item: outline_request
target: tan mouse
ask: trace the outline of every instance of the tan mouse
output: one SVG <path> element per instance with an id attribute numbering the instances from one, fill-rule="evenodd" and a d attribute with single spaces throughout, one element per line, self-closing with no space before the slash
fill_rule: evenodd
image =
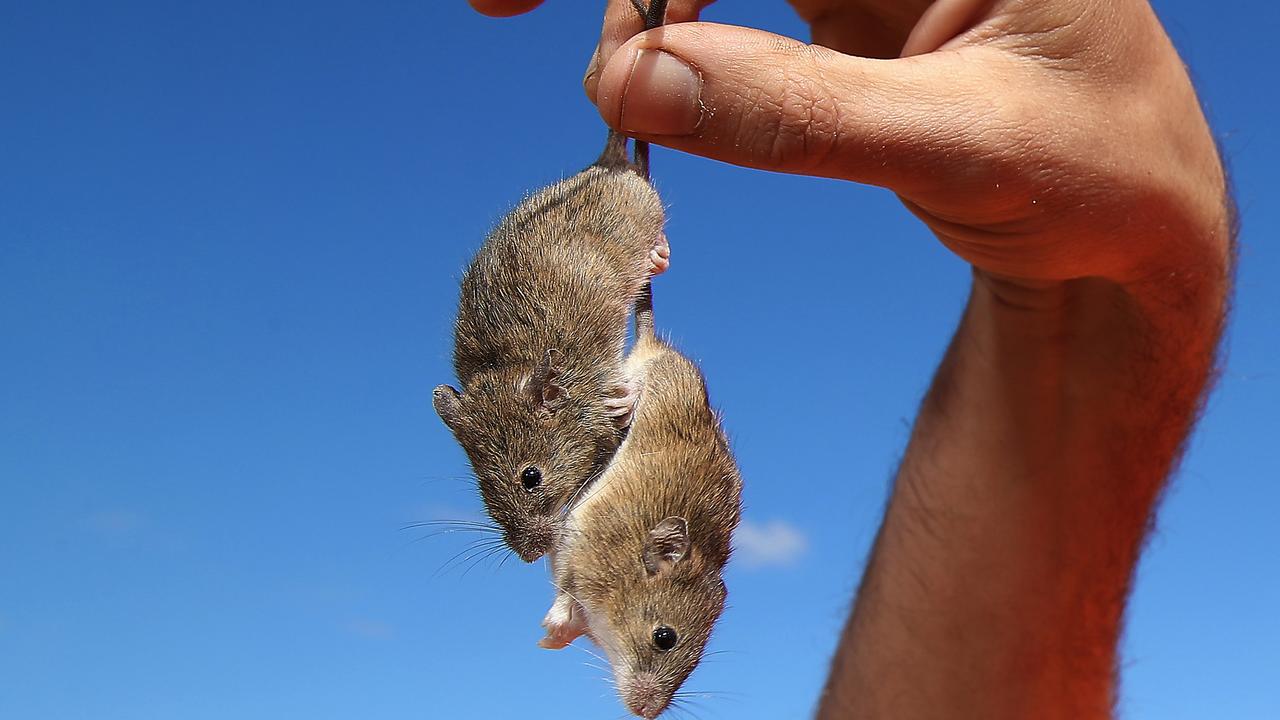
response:
<path id="1" fill-rule="evenodd" d="M 547 633 L 539 645 L 558 650 L 585 633 L 607 654 L 622 701 L 636 715 L 652 719 L 665 710 L 684 681 L 699 663 L 713 626 L 723 611 L 727 591 L 720 575 L 730 555 L 731 534 L 740 517 L 741 479 L 716 415 L 709 403 L 703 376 L 696 366 L 654 334 L 651 311 L 642 299 L 636 318 L 636 344 L 626 363 L 628 372 L 641 379 L 642 387 L 630 433 L 607 468 L 571 510 L 551 559 L 558 596 L 543 622 Z"/>

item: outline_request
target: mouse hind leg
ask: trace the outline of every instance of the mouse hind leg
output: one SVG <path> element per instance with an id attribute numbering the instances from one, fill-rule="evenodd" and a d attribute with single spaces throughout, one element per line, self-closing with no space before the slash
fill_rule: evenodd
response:
<path id="1" fill-rule="evenodd" d="M 636 286 L 667 270 L 670 264 L 670 245 L 664 231 L 665 215 L 660 199 L 648 183 L 630 174 L 621 174 L 610 177 L 611 185 L 600 185 L 599 203 L 595 208 L 602 241 L 601 250 L 608 255 L 627 279 Z"/>
<path id="2" fill-rule="evenodd" d="M 660 232 L 649 251 L 648 256 L 649 265 L 648 274 L 649 279 L 664 272 L 669 268 L 671 252 L 669 243 L 664 232 Z"/>
<path id="3" fill-rule="evenodd" d="M 671 251 L 669 241 L 661 226 L 656 228 L 636 227 L 626 228 L 609 238 L 611 246 L 605 251 L 626 284 L 629 304 L 633 302 L 643 286 L 655 276 L 668 270 L 671 262 Z"/>
<path id="4" fill-rule="evenodd" d="M 632 420 L 640 392 L 640 382 L 633 378 L 628 378 L 615 385 L 613 394 L 605 398 L 604 403 L 606 414 L 613 418 L 616 425 L 620 430 L 629 426 Z"/>
<path id="5" fill-rule="evenodd" d="M 548 633 L 537 644 L 545 649 L 562 649 L 586 632 L 585 613 L 567 593 L 561 592 L 557 596 L 555 601 L 542 621 L 542 625 Z"/>

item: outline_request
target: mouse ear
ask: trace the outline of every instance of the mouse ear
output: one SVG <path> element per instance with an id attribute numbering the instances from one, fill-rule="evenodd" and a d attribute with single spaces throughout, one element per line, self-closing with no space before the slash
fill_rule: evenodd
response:
<path id="1" fill-rule="evenodd" d="M 445 383 L 436 387 L 433 392 L 433 406 L 441 418 L 450 429 L 455 429 L 462 413 L 461 404 L 461 392 Z"/>
<path id="2" fill-rule="evenodd" d="M 665 572 L 688 556 L 690 545 L 687 520 L 679 517 L 668 517 L 657 524 L 649 533 L 643 553 L 643 560 L 647 573 L 652 576 Z"/>
<path id="3" fill-rule="evenodd" d="M 563 406 L 567 400 L 568 394 L 564 387 L 556 381 L 562 370 L 563 353 L 555 349 L 549 349 L 535 369 L 527 387 L 534 403 L 550 412 L 554 412 Z"/>

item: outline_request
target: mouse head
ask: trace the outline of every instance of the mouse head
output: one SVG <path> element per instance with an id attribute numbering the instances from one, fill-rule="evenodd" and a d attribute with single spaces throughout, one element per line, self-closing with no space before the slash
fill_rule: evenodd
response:
<path id="1" fill-rule="evenodd" d="M 703 562 L 690 540 L 690 526 L 682 517 L 669 517 L 656 524 L 648 533 L 640 557 L 627 559 L 630 569 L 607 590 L 610 600 L 603 609 L 604 623 L 592 623 L 592 635 L 609 656 L 621 699 L 631 712 L 643 718 L 655 718 L 667 708 L 682 685 L 700 662 L 713 626 L 723 611 L 727 594 L 717 568 Z"/>
<path id="2" fill-rule="evenodd" d="M 489 516 L 503 529 L 507 545 L 528 563 L 550 550 L 556 538 L 556 524 L 565 505 L 605 462 L 617 445 L 616 432 L 598 437 L 585 429 L 580 417 L 582 410 L 559 381 L 560 353 L 551 349 L 533 369 L 508 368 L 482 373 L 473 378 L 463 393 L 447 385 L 438 386 L 433 393 L 433 406 L 467 453 Z"/>

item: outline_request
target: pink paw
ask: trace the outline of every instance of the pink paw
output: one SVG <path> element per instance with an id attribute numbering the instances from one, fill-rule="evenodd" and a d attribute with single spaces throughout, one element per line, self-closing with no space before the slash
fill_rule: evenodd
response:
<path id="1" fill-rule="evenodd" d="M 650 262 L 649 273 L 650 277 L 655 276 L 664 272 L 669 268 L 671 251 L 665 234 L 661 234 L 650 250 L 648 256 L 649 264 Z"/>
<path id="2" fill-rule="evenodd" d="M 557 650 L 562 649 L 570 644 L 584 633 L 586 627 L 578 613 L 574 613 L 574 606 L 565 600 L 557 599 L 543 620 L 542 625 L 546 630 L 546 634 L 538 643 L 540 648 Z"/>
<path id="3" fill-rule="evenodd" d="M 639 387 L 633 383 L 629 382 L 618 387 L 616 391 L 621 394 L 617 396 L 606 397 L 603 402 L 607 416 L 612 416 L 620 430 L 630 425 L 639 395 Z"/>
<path id="4" fill-rule="evenodd" d="M 565 648 L 581 634 L 556 628 L 548 628 L 547 635 L 538 641 L 538 647 L 545 649 L 558 650 Z"/>

